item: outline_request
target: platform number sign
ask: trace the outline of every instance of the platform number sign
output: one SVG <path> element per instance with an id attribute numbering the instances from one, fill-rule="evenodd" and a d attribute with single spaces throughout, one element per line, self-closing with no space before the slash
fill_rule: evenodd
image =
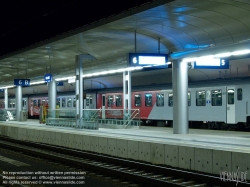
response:
<path id="1" fill-rule="evenodd" d="M 52 74 L 45 74 L 44 79 L 45 82 L 48 83 L 52 81 Z"/>
<path id="2" fill-rule="evenodd" d="M 4 89 L 0 89 L 0 92 L 4 92 Z"/>
<path id="3" fill-rule="evenodd" d="M 14 79 L 14 85 L 19 86 L 30 86 L 30 79 Z"/>

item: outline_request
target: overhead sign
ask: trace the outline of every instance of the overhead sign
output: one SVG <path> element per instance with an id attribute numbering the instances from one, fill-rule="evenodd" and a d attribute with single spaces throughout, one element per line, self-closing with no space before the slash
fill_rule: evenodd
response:
<path id="1" fill-rule="evenodd" d="M 141 66 L 145 67 L 160 68 L 168 68 L 168 63 L 167 65 L 168 59 L 168 55 L 166 54 L 148 53 L 129 53 L 129 57 L 128 64 L 129 62 L 128 66 Z"/>
<path id="2" fill-rule="evenodd" d="M 4 92 L 4 89 L 0 89 L 0 92 Z"/>
<path id="3" fill-rule="evenodd" d="M 214 58 L 214 59 L 205 60 L 205 59 L 196 60 L 194 63 L 194 64 L 193 68 L 196 69 L 229 69 L 229 60 L 227 59 Z"/>
<path id="4" fill-rule="evenodd" d="M 14 79 L 14 85 L 19 86 L 30 86 L 30 79 Z"/>
<path id="5" fill-rule="evenodd" d="M 64 85 L 63 82 L 56 82 L 56 85 L 59 86 L 63 86 Z"/>
<path id="6" fill-rule="evenodd" d="M 45 74 L 44 79 L 45 82 L 48 83 L 52 81 L 52 74 Z"/>

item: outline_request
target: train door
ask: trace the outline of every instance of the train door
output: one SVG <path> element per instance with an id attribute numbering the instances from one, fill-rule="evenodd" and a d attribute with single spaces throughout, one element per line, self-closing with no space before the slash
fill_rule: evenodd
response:
<path id="1" fill-rule="evenodd" d="M 227 87 L 227 123 L 230 124 L 235 124 L 236 122 L 235 113 L 236 115 L 235 108 L 235 87 Z"/>
<path id="2" fill-rule="evenodd" d="M 24 111 L 28 111 L 27 100 L 27 98 L 23 98 L 23 109 Z"/>
<path id="3" fill-rule="evenodd" d="M 106 99 L 105 94 L 102 94 L 102 119 L 105 119 L 105 103 Z"/>

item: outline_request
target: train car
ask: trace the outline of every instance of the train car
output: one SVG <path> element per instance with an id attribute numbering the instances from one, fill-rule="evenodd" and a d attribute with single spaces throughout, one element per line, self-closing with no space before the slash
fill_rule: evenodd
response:
<path id="1" fill-rule="evenodd" d="M 249 130 L 250 113 L 249 109 L 250 101 L 250 97 L 249 95 L 250 91 L 249 78 L 238 78 L 236 79 L 222 79 L 207 81 L 200 81 L 192 83 L 189 83 L 188 96 L 188 106 L 190 127 L 217 129 L 228 129 Z M 132 87 L 132 109 L 140 109 L 140 116 L 144 126 L 145 124 L 163 126 L 167 125 L 171 126 L 173 121 L 173 98 L 172 85 L 152 85 L 154 86 Z M 122 88 L 113 91 L 110 89 L 105 90 L 105 89 L 98 91 L 97 96 L 97 107 L 104 109 L 115 109 L 118 107 L 116 103 L 123 100 Z M 118 109 L 123 108 L 122 102 Z"/>
<path id="2" fill-rule="evenodd" d="M 16 106 L 15 98 L 11 97 L 9 97 L 8 100 L 8 107 L 6 107 L 10 110 L 15 110 L 15 104 Z M 23 110 L 26 111 L 28 110 L 28 97 L 23 97 L 23 103 L 22 101 L 23 106 Z M 5 107 L 5 105 L 4 98 L 0 98 L 0 109 L 4 109 Z"/>
<path id="3" fill-rule="evenodd" d="M 40 114 L 40 108 L 41 106 L 45 106 L 48 107 L 49 103 L 48 96 L 46 95 L 42 95 L 38 96 L 34 95 L 29 97 L 29 103 L 28 101 L 29 108 L 28 106 L 29 110 L 28 112 L 29 118 L 39 118 Z M 74 92 L 70 92 L 66 94 L 60 93 L 61 94 L 57 94 L 56 106 L 57 104 L 57 109 L 64 110 L 69 110 L 67 111 L 75 110 L 76 105 L 76 101 Z M 91 109 L 96 108 L 96 98 L 94 93 L 84 94 L 84 108 L 87 109 Z M 66 117 L 73 117 L 71 116 L 63 116 Z"/>

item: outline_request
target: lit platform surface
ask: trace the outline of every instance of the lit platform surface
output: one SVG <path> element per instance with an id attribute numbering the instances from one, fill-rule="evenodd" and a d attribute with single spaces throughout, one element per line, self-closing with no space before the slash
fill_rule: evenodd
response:
<path id="1" fill-rule="evenodd" d="M 250 179 L 250 132 L 244 132 L 224 131 L 206 130 L 190 129 L 188 134 L 173 134 L 173 129 L 164 127 L 142 127 L 139 129 L 113 129 L 101 128 L 97 130 L 77 129 L 68 127 L 48 126 L 44 124 L 39 124 L 39 120 L 29 120 L 25 122 L 17 122 L 13 121 L 5 122 L 0 122 L 0 134 L 16 139 L 32 141 L 73 148 L 130 159 L 146 161 L 155 164 L 160 164 L 178 168 L 189 169 L 207 173 L 211 173 L 219 175 L 221 171 L 236 172 L 238 167 L 241 172 L 248 171 L 247 179 Z"/>

